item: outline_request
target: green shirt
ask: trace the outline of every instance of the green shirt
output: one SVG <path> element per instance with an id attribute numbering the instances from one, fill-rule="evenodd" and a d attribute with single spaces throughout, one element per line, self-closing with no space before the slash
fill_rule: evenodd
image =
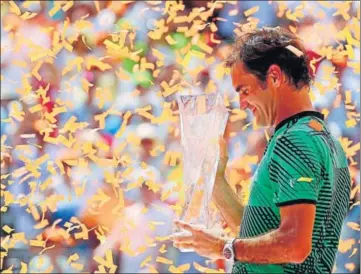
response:
<path id="1" fill-rule="evenodd" d="M 276 229 L 280 226 L 280 207 L 295 204 L 316 204 L 316 214 L 313 231 L 312 242 L 312 252 L 302 264 L 253 264 L 236 262 L 233 267 L 232 273 L 331 273 L 337 251 L 342 224 L 349 207 L 351 181 L 346 156 L 340 144 L 330 133 L 326 127 L 321 113 L 313 111 L 305 111 L 288 118 L 280 123 L 277 127 L 265 150 L 264 155 L 255 173 L 251 187 L 249 200 L 244 212 L 240 233 L 240 238 L 249 238 L 258 236 Z"/>

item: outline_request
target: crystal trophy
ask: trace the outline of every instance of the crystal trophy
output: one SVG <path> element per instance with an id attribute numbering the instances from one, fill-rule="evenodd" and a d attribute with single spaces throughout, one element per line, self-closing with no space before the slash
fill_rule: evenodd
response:
<path id="1" fill-rule="evenodd" d="M 221 135 L 223 136 L 228 116 L 228 112 L 224 104 L 223 98 L 220 93 L 215 93 L 211 94 L 191 95 L 179 95 L 178 100 L 180 119 L 181 139 L 183 162 L 184 202 L 180 216 L 180 220 L 208 228 L 214 225 L 216 220 L 215 213 L 211 206 L 213 188 L 220 155 L 218 139 Z M 188 232 L 179 232 L 183 234 Z M 182 250 L 186 252 L 191 250 Z"/>

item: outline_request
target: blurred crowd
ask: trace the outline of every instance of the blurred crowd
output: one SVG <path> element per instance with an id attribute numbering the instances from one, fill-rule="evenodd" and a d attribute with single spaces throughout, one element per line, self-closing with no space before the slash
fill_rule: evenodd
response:
<path id="1" fill-rule="evenodd" d="M 296 33 L 304 40 L 314 77 L 311 95 L 315 108 L 325 114 L 329 129 L 341 142 L 349 159 L 353 188 L 349 214 L 346 218 L 334 269 L 334 273 L 359 272 L 360 217 L 359 200 L 360 176 L 360 3 L 355 1 L 185 1 L 59 1 L 1 1 L 1 269 L 11 271 L 74 273 L 79 272 L 120 273 L 163 272 L 205 272 L 205 268 L 230 270 L 223 261 L 211 262 L 191 252 L 183 253 L 173 247 L 168 237 L 173 231 L 172 222 L 178 215 L 182 193 L 182 166 L 177 96 L 183 92 L 206 93 L 221 92 L 230 114 L 225 132 L 230 158 L 226 179 L 246 204 L 249 183 L 273 131 L 256 127 L 250 113 L 240 110 L 237 95 L 222 62 L 229 52 L 235 36 L 246 29 L 265 26 L 282 26 Z"/>

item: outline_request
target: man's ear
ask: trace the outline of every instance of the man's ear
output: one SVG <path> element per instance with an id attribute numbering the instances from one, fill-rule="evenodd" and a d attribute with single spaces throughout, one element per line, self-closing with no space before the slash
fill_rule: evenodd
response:
<path id="1" fill-rule="evenodd" d="M 283 75 L 282 71 L 278 65 L 274 65 L 274 64 L 270 66 L 267 73 L 267 84 L 277 88 L 281 85 L 283 77 Z"/>

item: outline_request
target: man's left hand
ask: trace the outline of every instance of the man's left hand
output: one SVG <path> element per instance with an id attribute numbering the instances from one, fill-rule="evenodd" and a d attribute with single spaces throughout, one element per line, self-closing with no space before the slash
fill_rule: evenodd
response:
<path id="1" fill-rule="evenodd" d="M 181 229 L 189 231 L 192 234 L 187 236 L 179 235 L 174 235 L 170 238 L 174 241 L 174 246 L 181 249 L 192 249 L 200 255 L 206 257 L 210 258 L 212 260 L 224 259 L 223 253 L 223 249 L 226 241 L 227 240 L 222 230 L 218 229 L 206 229 L 199 226 L 193 225 L 187 223 L 182 221 L 177 220 L 173 222 Z"/>

